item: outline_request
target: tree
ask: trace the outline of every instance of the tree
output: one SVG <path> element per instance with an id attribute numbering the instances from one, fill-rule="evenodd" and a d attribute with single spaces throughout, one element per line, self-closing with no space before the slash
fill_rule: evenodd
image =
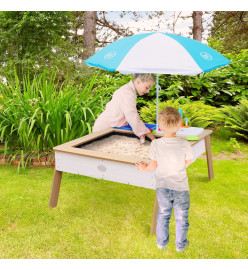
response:
<path id="1" fill-rule="evenodd" d="M 132 32 L 127 29 L 121 28 L 115 21 L 111 21 L 105 17 L 108 12 L 102 11 L 98 12 L 94 11 L 86 11 L 84 14 L 84 20 L 82 24 L 84 32 L 83 35 L 83 50 L 82 59 L 85 60 L 95 53 L 96 46 L 101 47 L 113 41 L 122 36 L 127 36 L 133 34 Z M 97 38 L 96 34 L 102 31 L 104 28 L 104 36 L 99 39 Z M 113 36 L 112 37 L 111 41 L 107 41 L 109 36 Z M 121 12 L 120 16 L 124 16 L 125 12 Z"/>
<path id="2" fill-rule="evenodd" d="M 202 40 L 202 31 L 203 33 L 202 18 L 203 12 L 201 11 L 193 11 L 192 18 L 193 16 L 193 39 L 197 40 L 201 42 Z"/>
<path id="3" fill-rule="evenodd" d="M 219 41 L 222 45 L 222 53 L 233 52 L 231 51 L 239 52 L 243 49 L 248 49 L 248 11 L 216 11 L 213 15 L 212 25 L 210 31 L 210 36 L 215 39 Z"/>
<path id="4" fill-rule="evenodd" d="M 50 11 L 46 12 L 38 11 L 1 11 L 0 16 L 0 75 L 9 76 L 15 69 L 21 82 L 24 74 L 30 73 L 29 74 L 31 78 L 36 73 L 42 72 L 45 69 L 51 70 L 57 67 L 57 70 L 63 80 L 66 75 L 68 69 L 74 70 L 75 66 L 74 55 L 75 57 L 75 49 L 72 43 L 70 30 L 72 26 L 72 17 L 71 12 L 64 12 Z"/>
<path id="5" fill-rule="evenodd" d="M 102 11 L 97 12 L 93 11 L 89 11 L 84 13 L 85 18 L 84 19 L 84 23 L 81 24 L 84 32 L 83 36 L 84 50 L 85 52 L 82 57 L 84 60 L 91 56 L 95 51 L 96 47 L 103 47 L 112 42 L 122 37 L 130 36 L 134 34 L 132 30 L 127 27 L 123 27 L 122 25 L 118 23 L 114 20 L 110 20 L 107 16 L 110 12 Z M 121 19 L 126 16 L 130 18 L 130 20 L 137 21 L 145 17 L 151 20 L 155 17 L 160 17 L 161 20 L 164 19 L 162 15 L 164 15 L 164 11 L 149 11 L 145 12 L 125 11 L 121 11 L 123 12 L 118 12 Z M 145 27 L 144 29 L 139 29 L 138 33 L 139 32 L 146 31 Z M 105 33 L 103 34 L 100 37 L 100 33 Z M 180 15 L 179 15 L 176 20 L 177 20 Z M 95 42 L 92 41 L 95 40 Z"/>
<path id="6" fill-rule="evenodd" d="M 175 33 L 175 27 L 178 20 L 182 12 L 180 11 L 176 16 L 176 12 L 174 12 L 173 16 L 172 31 L 174 35 Z"/>
<path id="7" fill-rule="evenodd" d="M 82 57 L 84 61 L 85 60 L 95 53 L 95 49 L 96 33 L 97 13 L 96 11 L 85 11 L 84 16 L 84 25 L 83 44 L 83 53 Z"/>

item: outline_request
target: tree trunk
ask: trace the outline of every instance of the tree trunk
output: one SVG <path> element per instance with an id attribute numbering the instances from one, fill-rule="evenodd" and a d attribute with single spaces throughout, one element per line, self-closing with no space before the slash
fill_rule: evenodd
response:
<path id="1" fill-rule="evenodd" d="M 85 60 L 87 59 L 95 53 L 95 49 L 96 31 L 97 11 L 85 11 L 84 20 L 84 25 L 83 44 L 83 60 Z"/>
<path id="2" fill-rule="evenodd" d="M 203 12 L 201 11 L 193 11 L 192 18 L 193 16 L 193 39 L 197 40 L 201 42 L 202 40 L 202 31 L 203 33 L 202 18 Z"/>

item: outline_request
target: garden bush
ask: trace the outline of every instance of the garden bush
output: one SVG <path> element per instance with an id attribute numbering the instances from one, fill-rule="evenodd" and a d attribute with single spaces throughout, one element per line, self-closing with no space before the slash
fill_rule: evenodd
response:
<path id="1" fill-rule="evenodd" d="M 182 96 L 189 97 L 193 100 L 200 100 L 207 104 L 217 107 L 224 105 L 236 105 L 240 99 L 248 99 L 248 88 L 247 84 L 248 80 L 248 50 L 243 50 L 238 54 L 231 53 L 224 55 L 232 61 L 229 65 L 222 67 L 216 69 L 206 73 L 202 73 L 198 75 L 194 76 L 170 75 L 160 75 L 160 85 L 162 89 L 160 96 L 161 100 L 165 100 Z M 155 89 L 149 94 L 155 98 L 156 93 Z"/>
<path id="2" fill-rule="evenodd" d="M 246 100 L 241 100 L 238 105 L 234 106 L 230 106 L 224 105 L 220 110 L 220 114 L 218 118 L 219 121 L 223 122 L 226 128 L 233 132 L 236 136 L 244 138 L 248 141 L 248 101 Z"/>
<path id="3" fill-rule="evenodd" d="M 220 118 L 219 109 L 209 105 L 204 104 L 202 101 L 191 101 L 187 100 L 186 102 L 182 99 L 175 100 L 170 100 L 163 102 L 159 102 L 159 112 L 168 106 L 173 107 L 177 109 L 182 108 L 183 112 L 183 118 L 189 118 L 189 125 L 195 127 L 199 127 L 206 128 L 212 126 L 216 124 L 215 119 Z M 156 103 L 152 102 L 145 106 L 140 109 L 140 115 L 143 121 L 149 123 L 156 123 Z"/>
<path id="4" fill-rule="evenodd" d="M 22 87 L 16 75 L 13 82 L 10 78 L 6 84 L 0 83 L 0 90 L 2 97 L 0 101 L 0 140 L 5 143 L 8 142 L 8 146 L 12 148 L 20 148 L 26 151 L 51 149 L 55 146 L 85 135 L 90 132 L 96 116 L 103 110 L 103 103 L 102 101 L 105 93 L 94 91 L 94 87 L 96 76 L 92 77 L 90 81 L 82 87 L 82 85 L 76 85 L 72 82 L 68 83 L 67 81 L 59 85 L 55 81 L 57 75 L 53 73 L 48 79 L 45 71 L 43 74 L 35 77 L 32 81 L 26 76 Z"/>

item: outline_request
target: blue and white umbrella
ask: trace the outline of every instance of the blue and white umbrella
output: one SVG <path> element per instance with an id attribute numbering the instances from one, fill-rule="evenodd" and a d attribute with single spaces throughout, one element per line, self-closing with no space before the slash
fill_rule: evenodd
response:
<path id="1" fill-rule="evenodd" d="M 231 61 L 210 47 L 198 41 L 172 34 L 157 32 L 134 35 L 120 39 L 108 45 L 100 50 L 84 62 L 86 65 L 101 68 L 110 71 L 118 71 L 124 74 L 141 73 L 156 73 L 186 75 L 195 75 L 203 72 L 207 72 L 230 63 Z M 158 96 L 159 92 L 158 75 L 157 76 L 157 118 L 158 116 Z"/>

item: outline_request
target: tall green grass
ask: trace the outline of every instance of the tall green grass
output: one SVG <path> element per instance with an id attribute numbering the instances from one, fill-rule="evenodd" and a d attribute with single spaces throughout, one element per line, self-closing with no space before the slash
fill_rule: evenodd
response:
<path id="1" fill-rule="evenodd" d="M 76 85 L 72 82 L 68 82 L 68 78 L 64 83 L 60 84 L 56 81 L 56 74 L 52 73 L 49 77 L 44 70 L 43 74 L 37 76 L 31 81 L 27 75 L 21 84 L 16 75 L 14 80 L 9 79 L 7 84 L 0 83 L 0 90 L 2 97 L 0 103 L 0 140 L 8 144 L 10 148 L 18 149 L 19 148 L 25 151 L 42 151 L 53 148 L 55 146 L 85 135 L 90 133 L 96 116 L 103 110 L 102 96 L 105 94 L 99 91 L 94 91 L 94 86 L 97 75 L 93 77 L 86 85 Z"/>

